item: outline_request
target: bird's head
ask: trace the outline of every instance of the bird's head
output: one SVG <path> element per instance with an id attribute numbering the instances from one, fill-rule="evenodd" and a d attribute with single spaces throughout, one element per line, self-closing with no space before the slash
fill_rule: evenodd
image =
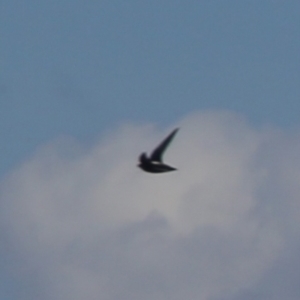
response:
<path id="1" fill-rule="evenodd" d="M 148 161 L 147 155 L 144 151 L 139 157 L 139 162 L 137 166 L 143 169 L 143 165 Z"/>

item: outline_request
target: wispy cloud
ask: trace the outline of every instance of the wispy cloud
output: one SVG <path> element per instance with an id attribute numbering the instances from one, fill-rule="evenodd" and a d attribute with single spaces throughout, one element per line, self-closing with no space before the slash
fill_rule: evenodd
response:
<path id="1" fill-rule="evenodd" d="M 299 273 L 296 269 L 298 262 L 297 251 L 300 247 L 298 219 L 300 210 L 299 192 L 300 168 L 300 142 L 299 135 L 287 133 L 274 128 L 253 129 L 241 116 L 226 112 L 205 112 L 188 116 L 179 122 L 181 130 L 166 154 L 164 159 L 179 168 L 178 172 L 158 175 L 147 174 L 136 168 L 136 160 L 140 152 L 153 147 L 170 129 L 161 132 L 152 126 L 125 125 L 107 135 L 107 137 L 89 149 L 85 149 L 70 139 L 61 139 L 41 147 L 29 160 L 1 181 L 1 239 L 2 273 L 7 279 L 7 285 L 2 290 L 12 299 L 131 299 L 210 299 L 214 300 L 245 299 L 250 295 L 254 299 L 287 299 L 285 290 L 289 288 L 288 299 L 298 299 L 300 295 L 298 284 Z"/>

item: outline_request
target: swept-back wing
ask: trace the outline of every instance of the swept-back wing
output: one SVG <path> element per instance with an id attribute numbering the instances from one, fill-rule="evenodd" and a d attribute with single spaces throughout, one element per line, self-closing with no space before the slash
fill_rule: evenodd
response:
<path id="1" fill-rule="evenodd" d="M 173 139 L 175 135 L 179 129 L 180 128 L 176 128 L 154 149 L 150 157 L 151 160 L 153 161 L 162 162 L 162 157 L 164 153 L 164 152 Z"/>

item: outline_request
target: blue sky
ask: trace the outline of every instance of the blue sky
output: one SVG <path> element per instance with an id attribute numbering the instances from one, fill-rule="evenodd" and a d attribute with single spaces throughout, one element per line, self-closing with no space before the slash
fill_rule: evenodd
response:
<path id="1" fill-rule="evenodd" d="M 299 216 L 300 144 L 299 140 L 300 76 L 299 1 L 137 1 L 11 0 L 0 3 L 0 137 L 0 248 L 1 270 L 0 299 L 50 299 L 163 300 L 167 299 L 234 300 L 299 299 Z M 150 177 L 136 168 L 136 159 L 141 151 L 149 150 L 176 126 L 181 127 L 165 159 L 180 170 L 164 177 Z"/>
<path id="2" fill-rule="evenodd" d="M 1 5 L 1 124 L 1 174 L 28 156 L 37 146 L 62 134 L 70 135 L 84 141 L 100 136 L 103 131 L 124 122 L 142 123 L 149 122 L 164 126 L 191 112 L 206 109 L 227 109 L 243 113 L 255 125 L 270 123 L 285 127 L 299 126 L 298 115 L 300 110 L 299 93 L 299 1 L 289 1 L 164 1 L 141 2 L 137 1 L 30 1 L 25 2 L 15 1 L 3 1 Z"/>

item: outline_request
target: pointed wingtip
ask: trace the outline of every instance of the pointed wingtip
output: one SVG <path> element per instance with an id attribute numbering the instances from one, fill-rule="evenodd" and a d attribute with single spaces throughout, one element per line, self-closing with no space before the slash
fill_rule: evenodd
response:
<path id="1" fill-rule="evenodd" d="M 181 128 L 179 127 L 178 127 L 174 129 L 173 130 L 169 135 L 170 136 L 175 136 L 179 130 Z"/>
<path id="2" fill-rule="evenodd" d="M 179 130 L 181 128 L 179 127 L 176 128 L 172 131 L 170 135 L 175 136 Z"/>

